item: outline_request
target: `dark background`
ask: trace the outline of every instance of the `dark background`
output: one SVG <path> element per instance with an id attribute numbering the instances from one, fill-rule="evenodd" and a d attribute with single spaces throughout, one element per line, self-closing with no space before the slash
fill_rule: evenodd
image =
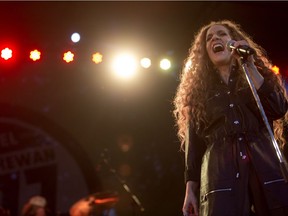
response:
<path id="1" fill-rule="evenodd" d="M 273 63 L 280 68 L 280 72 L 285 78 L 288 68 L 286 61 L 287 39 L 288 2 L 206 2 L 188 1 L 178 2 L 130 1 L 126 2 L 116 1 L 95 1 L 79 2 L 75 1 L 0 2 L 0 40 L 1 50 L 7 43 L 15 49 L 15 60 L 8 64 L 0 63 L 0 102 L 30 109 L 47 117 L 64 129 L 73 137 L 86 152 L 102 182 L 103 191 L 116 191 L 121 195 L 117 208 L 119 215 L 133 215 L 133 209 L 138 212 L 137 206 L 131 205 L 130 195 L 126 193 L 121 184 L 103 163 L 100 156 L 104 152 L 113 166 L 145 207 L 145 215 L 180 215 L 184 193 L 183 168 L 183 156 L 179 151 L 179 144 L 172 114 L 172 102 L 178 82 L 178 76 L 194 35 L 201 26 L 213 20 L 230 19 L 240 24 L 243 28 L 256 42 L 264 47 Z M 132 49 L 140 56 L 151 56 L 153 66 L 147 70 L 139 69 L 139 76 L 133 81 L 121 82 L 110 76 L 109 59 L 114 52 L 125 48 Z M 164 74 L 155 63 L 167 55 L 172 61 L 173 68 Z M 25 53 L 34 48 L 42 50 L 41 62 L 31 63 Z M 78 55 L 73 63 L 67 64 L 61 60 L 61 54 L 68 49 L 73 50 Z M 95 49 L 104 55 L 103 63 L 96 65 L 91 62 L 91 54 Z M 70 35 L 76 31 L 81 34 L 81 41 L 77 44 L 70 43 Z M 127 143 L 132 145 L 131 149 L 125 153 L 118 148 L 118 143 Z"/>

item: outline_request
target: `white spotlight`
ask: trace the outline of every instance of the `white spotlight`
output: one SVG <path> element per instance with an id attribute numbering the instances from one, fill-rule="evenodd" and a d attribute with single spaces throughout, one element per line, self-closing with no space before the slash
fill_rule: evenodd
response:
<path id="1" fill-rule="evenodd" d="M 80 41 L 80 34 L 76 32 L 72 34 L 71 37 L 72 42 L 76 43 Z"/>
<path id="2" fill-rule="evenodd" d="M 115 74 L 119 77 L 122 78 L 127 79 L 131 78 L 136 74 L 136 70 L 137 66 L 135 57 L 129 54 L 124 54 L 117 56 L 114 61 L 112 66 Z"/>
<path id="3" fill-rule="evenodd" d="M 170 60 L 166 59 L 162 59 L 160 62 L 160 68 L 164 70 L 166 70 L 170 69 L 171 65 L 171 64 Z"/>
<path id="4" fill-rule="evenodd" d="M 141 66 L 144 68 L 149 68 L 151 65 L 151 60 L 148 58 L 142 58 L 140 62 Z"/>

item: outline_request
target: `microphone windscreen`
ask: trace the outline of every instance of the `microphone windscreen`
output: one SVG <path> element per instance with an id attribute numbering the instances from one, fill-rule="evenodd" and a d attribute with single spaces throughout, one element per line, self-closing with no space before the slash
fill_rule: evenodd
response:
<path id="1" fill-rule="evenodd" d="M 230 51 L 235 48 L 234 46 L 235 40 L 231 40 L 227 42 L 226 46 Z"/>

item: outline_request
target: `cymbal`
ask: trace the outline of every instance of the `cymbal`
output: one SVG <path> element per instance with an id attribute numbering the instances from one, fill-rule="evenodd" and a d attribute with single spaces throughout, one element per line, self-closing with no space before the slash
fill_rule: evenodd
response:
<path id="1" fill-rule="evenodd" d="M 101 208 L 110 208 L 119 200 L 118 195 L 116 192 L 98 192 L 100 193 L 95 193 L 87 196 L 87 197 L 81 199 L 72 205 L 69 211 L 70 215 L 73 216 L 84 216 L 89 215 L 94 208 L 98 206 L 101 206 Z"/>
<path id="2" fill-rule="evenodd" d="M 93 194 L 94 199 L 94 203 L 97 205 L 107 205 L 109 206 L 114 204 L 119 201 L 118 193 L 114 192 L 99 192 L 101 193 L 97 193 Z"/>

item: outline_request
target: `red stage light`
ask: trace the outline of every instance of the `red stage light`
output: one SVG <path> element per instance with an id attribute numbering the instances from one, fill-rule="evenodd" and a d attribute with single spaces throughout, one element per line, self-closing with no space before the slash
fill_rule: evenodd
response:
<path id="1" fill-rule="evenodd" d="M 35 49 L 36 50 L 31 51 L 30 54 L 30 59 L 33 59 L 31 60 L 36 61 L 40 59 L 41 53 L 41 52 Z"/>
<path id="2" fill-rule="evenodd" d="M 73 61 L 74 59 L 74 55 L 71 51 L 67 51 L 69 52 L 64 53 L 63 60 L 67 62 L 68 63 Z"/>
<path id="3" fill-rule="evenodd" d="M 272 68 L 272 70 L 276 75 L 280 73 L 280 71 L 279 66 L 278 68 L 275 64 Z"/>
<path id="4" fill-rule="evenodd" d="M 2 50 L 1 53 L 1 57 L 6 60 L 10 59 L 11 57 L 12 59 L 12 50 L 10 48 L 6 48 Z"/>

